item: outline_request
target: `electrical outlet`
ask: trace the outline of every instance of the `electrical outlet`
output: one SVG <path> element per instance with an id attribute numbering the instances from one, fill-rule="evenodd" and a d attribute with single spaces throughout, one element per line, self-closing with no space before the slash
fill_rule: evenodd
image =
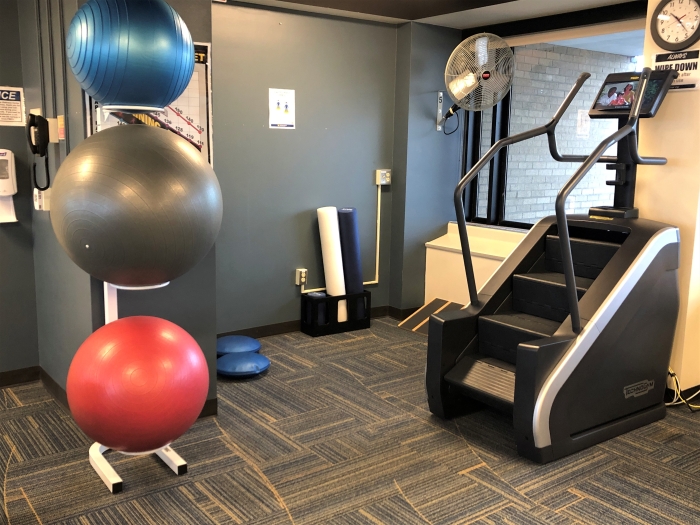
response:
<path id="1" fill-rule="evenodd" d="M 375 171 L 376 185 L 391 185 L 391 169 L 381 169 Z"/>
<path id="2" fill-rule="evenodd" d="M 296 269 L 295 278 L 295 282 L 297 286 L 301 286 L 306 284 L 307 282 L 308 269 Z"/>

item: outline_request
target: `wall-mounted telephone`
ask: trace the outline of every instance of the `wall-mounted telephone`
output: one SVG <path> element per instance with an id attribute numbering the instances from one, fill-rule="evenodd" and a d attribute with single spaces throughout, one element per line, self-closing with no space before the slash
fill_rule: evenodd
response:
<path id="1" fill-rule="evenodd" d="M 47 190 L 50 186 L 50 177 L 48 161 L 48 145 L 50 141 L 49 134 L 49 123 L 47 119 L 40 115 L 30 114 L 27 123 L 26 128 L 27 138 L 31 152 L 36 156 L 43 157 L 45 165 L 46 182 L 43 187 L 38 185 L 36 174 L 36 161 L 33 166 L 33 180 L 35 188 L 41 191 Z"/>

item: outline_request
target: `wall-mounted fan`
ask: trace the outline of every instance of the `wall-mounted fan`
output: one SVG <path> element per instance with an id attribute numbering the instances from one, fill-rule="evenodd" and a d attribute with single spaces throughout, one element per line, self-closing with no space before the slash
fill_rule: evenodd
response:
<path id="1" fill-rule="evenodd" d="M 445 83 L 449 97 L 455 103 L 442 118 L 441 125 L 460 108 L 470 111 L 480 111 L 493 107 L 505 97 L 512 85 L 514 74 L 514 55 L 507 42 L 494 34 L 481 33 L 472 36 L 461 42 L 449 57 L 445 72 Z"/>

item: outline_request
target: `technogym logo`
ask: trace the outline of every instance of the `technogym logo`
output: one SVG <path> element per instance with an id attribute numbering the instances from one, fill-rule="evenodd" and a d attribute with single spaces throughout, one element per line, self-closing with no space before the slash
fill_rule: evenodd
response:
<path id="1" fill-rule="evenodd" d="M 623 391 L 626 399 L 633 397 L 639 397 L 644 395 L 654 388 L 655 382 L 652 380 L 646 380 L 624 387 Z"/>

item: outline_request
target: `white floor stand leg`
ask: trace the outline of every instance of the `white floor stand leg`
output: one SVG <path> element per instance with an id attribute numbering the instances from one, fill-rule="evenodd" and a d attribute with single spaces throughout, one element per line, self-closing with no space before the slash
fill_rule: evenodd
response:
<path id="1" fill-rule="evenodd" d="M 163 462 L 171 468 L 176 475 L 181 475 L 187 473 L 187 464 L 169 445 L 155 452 Z"/>
<path id="2" fill-rule="evenodd" d="M 98 443 L 94 443 L 89 450 L 89 457 L 90 463 L 108 488 L 114 494 L 121 492 L 123 487 L 123 481 L 102 454 L 110 449 Z M 176 475 L 181 475 L 187 473 L 187 464 L 169 445 L 154 452 Z M 118 311 L 117 288 L 110 284 L 105 282 L 104 289 L 105 324 L 118 320 Z M 134 454 L 137 455 L 147 455 L 153 452 L 149 452 L 142 454 Z"/>
<path id="3" fill-rule="evenodd" d="M 90 463 L 108 488 L 113 494 L 121 492 L 123 488 L 123 482 L 121 478 L 112 467 L 103 455 L 109 448 L 95 442 L 89 449 L 89 457 Z M 176 475 L 182 475 L 187 473 L 187 462 L 177 454 L 169 445 L 154 452 Z M 133 454 L 134 455 L 147 455 L 151 453 Z"/>
<path id="4" fill-rule="evenodd" d="M 98 474 L 110 491 L 114 494 L 121 492 L 123 487 L 123 483 L 120 477 L 103 456 L 104 452 L 110 449 L 95 442 L 89 449 L 89 457 L 90 463 L 94 469 Z"/>

